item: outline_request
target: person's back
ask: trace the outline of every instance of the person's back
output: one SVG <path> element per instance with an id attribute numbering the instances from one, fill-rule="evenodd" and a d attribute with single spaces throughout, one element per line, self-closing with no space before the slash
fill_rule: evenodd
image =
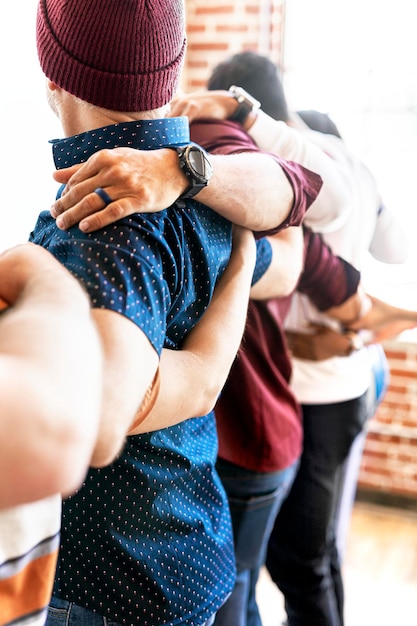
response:
<path id="1" fill-rule="evenodd" d="M 93 3 L 83 0 L 73 2 L 41 0 L 38 11 L 37 43 L 41 66 L 48 79 L 48 99 L 61 120 L 66 138 L 52 142 L 56 168 L 82 163 L 102 148 L 128 147 L 146 151 L 170 147 L 187 173 L 187 187 L 174 206 L 153 213 L 132 215 L 91 234 L 76 227 L 60 231 L 48 211 L 40 215 L 31 239 L 47 248 L 82 281 L 91 297 L 93 312 L 105 343 L 106 392 L 103 404 L 106 408 L 107 438 L 128 434 L 122 451 L 110 466 L 98 468 L 97 458 L 78 492 L 63 503 L 61 551 L 47 624 L 55 624 L 62 612 L 93 625 L 108 619 L 119 624 L 209 624 L 233 586 L 235 572 L 230 517 L 226 497 L 215 468 L 217 441 L 214 413 L 186 420 L 182 406 L 165 414 L 142 413 L 141 402 L 164 387 L 164 376 L 158 377 L 162 347 L 170 348 L 173 355 L 186 343 L 204 312 L 203 325 L 219 278 L 228 273 L 232 242 L 232 223 L 190 198 L 208 183 L 209 163 L 205 151 L 191 144 L 187 118 L 163 118 L 178 82 L 185 46 L 182 0 L 153 2 L 104 0 Z M 292 183 L 303 190 L 302 180 L 309 178 L 296 166 L 281 171 L 274 161 L 273 170 L 283 183 L 283 219 L 300 221 L 308 204 L 308 192 L 294 200 Z M 108 205 L 112 200 L 106 185 L 95 189 L 95 198 Z M 239 268 L 251 279 L 253 267 L 240 259 Z M 310 173 L 312 187 L 317 194 L 321 180 Z M 199 152 L 193 166 L 185 161 L 189 152 Z M 198 396 L 198 389 L 187 390 L 187 395 Z"/>
<path id="2" fill-rule="evenodd" d="M 366 350 L 350 357 L 336 358 L 337 368 L 334 359 L 329 359 L 319 365 L 318 371 L 315 362 L 293 360 L 292 384 L 298 401 L 303 403 L 306 394 L 304 386 L 296 383 L 299 369 L 303 368 L 306 374 L 303 380 L 311 391 L 310 404 L 303 404 L 304 448 L 299 471 L 289 494 L 279 512 L 268 548 L 267 566 L 273 579 L 284 593 L 289 624 L 316 623 L 339 625 L 343 623 L 343 588 L 335 543 L 332 538 L 333 507 L 338 494 L 338 476 L 352 442 L 360 431 L 366 418 L 366 394 L 371 378 L 371 370 Z M 366 168 L 347 152 L 340 138 L 312 131 L 304 125 L 294 124 L 313 142 L 334 161 L 342 174 L 346 190 L 345 198 L 346 208 L 341 219 L 333 220 L 331 216 L 334 206 L 321 194 L 322 221 L 319 227 L 312 220 L 313 212 L 307 213 L 304 223 L 321 232 L 335 253 L 357 263 L 374 240 L 375 225 L 380 214 L 381 203 L 375 185 Z M 233 84 L 242 87 L 260 101 L 262 110 L 283 123 L 294 125 L 277 69 L 268 58 L 248 52 L 235 55 L 219 66 L 209 84 L 209 89 L 227 89 Z M 277 131 L 275 146 L 273 134 L 262 134 L 260 129 L 252 135 L 261 148 L 277 151 L 282 156 L 304 163 L 305 155 L 294 142 L 291 146 L 280 140 Z M 300 295 L 293 299 L 292 311 L 286 325 L 293 327 L 297 317 L 297 327 L 305 332 L 306 311 L 314 309 L 308 299 Z M 326 369 L 327 379 L 318 380 L 314 375 L 321 369 Z"/>
<path id="3" fill-rule="evenodd" d="M 379 261 L 390 263 L 402 263 L 407 253 L 407 245 L 404 233 L 393 215 L 383 203 L 374 177 L 365 164 L 351 154 L 342 140 L 331 135 L 308 131 L 311 140 L 328 152 L 335 159 L 339 160 L 350 174 L 352 191 L 351 206 L 347 217 L 338 229 L 323 233 L 323 238 L 335 253 L 352 263 L 357 268 L 361 270 L 366 254 L 370 253 Z M 371 383 L 371 373 L 369 356 L 366 349 L 353 352 L 349 357 L 335 357 L 321 361 L 293 358 L 293 367 L 292 385 L 301 403 L 333 402 L 356 397 L 364 393 Z M 316 322 L 338 328 L 329 318 L 320 314 L 302 294 L 296 294 L 293 300 L 291 310 L 286 321 L 286 328 L 303 332 L 309 322 Z"/>
<path id="4" fill-rule="evenodd" d="M 340 228 L 323 234 L 324 239 L 338 255 L 346 259 L 359 269 L 363 267 L 366 255 L 370 254 L 379 261 L 390 263 L 399 263 L 405 260 L 407 249 L 406 237 L 395 217 L 382 202 L 376 180 L 366 165 L 352 154 L 339 136 L 334 136 L 333 127 L 325 134 L 321 123 L 319 132 L 310 132 L 311 139 L 341 163 L 351 175 L 352 203 L 347 218 Z M 338 356 L 316 361 L 293 356 L 293 369 L 291 385 L 299 401 L 308 409 L 308 405 L 327 405 L 354 400 L 366 393 L 367 398 L 365 419 L 372 417 L 387 385 L 388 375 L 388 365 L 382 345 L 376 344 L 352 351 L 349 356 Z M 345 552 L 348 531 L 366 432 L 365 427 L 354 440 L 340 474 L 335 507 L 334 533 L 340 560 Z M 318 311 L 307 298 L 298 293 L 294 298 L 285 326 L 292 331 L 304 332 L 307 325 L 311 323 L 323 324 L 340 332 L 340 326 Z"/>
<path id="5" fill-rule="evenodd" d="M 122 452 L 110 467 L 90 470 L 82 488 L 63 503 L 62 538 L 53 601 L 58 607 L 70 602 L 120 623 L 203 623 L 211 617 L 232 587 L 234 574 L 233 551 L 229 516 L 223 489 L 214 469 L 217 446 L 213 414 L 149 433 L 140 432 L 129 437 Z M 107 1 L 93 4 L 80 2 L 74 4 L 41 2 L 38 14 L 38 49 L 42 67 L 50 81 L 50 95 L 68 138 L 54 143 L 54 156 L 58 168 L 88 159 L 89 155 L 103 147 L 132 146 L 142 149 L 189 143 L 188 126 L 185 119 L 135 121 L 142 116 L 122 112 L 159 109 L 169 101 L 177 81 L 185 46 L 182 2 L 160 3 L 148 8 L 147 3 L 128 2 L 123 5 Z M 185 200 L 183 210 L 173 209 L 125 219 L 93 235 L 84 235 L 77 229 L 59 231 L 49 213 L 41 214 L 31 239 L 50 250 L 84 282 L 94 305 L 108 319 L 110 310 L 142 329 L 151 349 L 148 364 L 135 363 L 135 345 L 125 355 L 151 382 L 156 362 L 151 354 L 160 354 L 163 345 L 177 348 L 209 303 L 216 282 L 229 260 L 231 245 L 231 224 L 207 208 Z M 124 54 L 116 55 L 120 32 L 126 44 Z M 142 48 L 143 66 L 135 56 L 136 39 Z M 141 68 L 129 75 L 128 65 Z M 101 45 L 93 40 L 98 28 Z M 110 384 L 119 385 L 122 381 L 117 377 Z M 154 29 L 159 31 L 154 45 Z"/>
<path id="6" fill-rule="evenodd" d="M 283 308 L 275 301 L 250 304 L 243 350 L 233 366 L 216 408 L 218 429 L 221 433 L 218 465 L 234 510 L 234 532 L 236 555 L 241 579 L 236 585 L 233 593 L 217 615 L 215 623 L 230 624 L 238 615 L 245 619 L 256 620 L 256 608 L 251 593 L 245 593 L 244 581 L 248 581 L 253 588 L 262 552 L 263 534 L 269 525 L 268 513 L 279 503 L 290 478 L 285 471 L 270 471 L 288 463 L 300 447 L 300 418 L 288 382 L 291 369 L 282 329 Z M 373 309 L 350 330 L 364 328 L 375 330 L 394 321 L 398 332 L 397 320 L 402 318 L 406 325 L 415 323 L 415 314 L 372 301 L 360 290 L 336 311 L 332 307 L 331 314 L 342 323 L 351 325 L 351 319 L 361 318 L 365 302 Z M 309 294 L 320 309 L 325 310 L 330 303 L 323 300 L 329 292 L 333 303 L 336 294 L 342 295 L 346 278 L 348 288 L 355 288 L 359 273 L 345 262 L 350 268 L 350 277 L 337 274 L 333 264 L 325 268 L 318 263 L 318 258 L 309 256 L 308 271 L 298 286 Z M 223 117 L 230 117 L 240 104 L 228 91 L 215 94 L 193 94 L 190 98 L 195 119 L 207 117 L 207 111 L 223 112 Z M 293 247 L 290 252 L 282 247 L 277 255 L 280 261 L 279 279 L 276 272 L 267 280 L 268 290 L 267 294 L 258 283 L 254 286 L 253 298 L 275 298 L 277 285 L 289 285 L 288 273 L 294 277 L 298 262 L 294 267 Z M 139 197 L 136 178 L 136 157 L 133 151 L 129 156 L 124 152 L 124 171 L 127 167 L 126 158 L 133 162 L 132 174 L 126 178 L 124 173 L 113 177 L 112 194 Z M 349 348 L 349 335 L 333 333 L 332 339 L 340 348 L 328 350 L 331 354 L 342 353 Z M 93 181 L 107 184 L 106 168 L 90 180 L 90 189 L 84 189 L 82 193 L 91 195 Z M 186 98 L 176 99 L 177 112 L 190 106 Z M 316 234 L 314 239 L 325 253 L 331 251 Z M 101 168 L 85 168 L 85 177 Z M 230 134 L 236 125 L 231 123 L 223 127 Z M 308 244 L 309 254 L 315 254 L 311 238 Z M 301 531 L 296 537 L 298 544 L 305 537 Z M 304 503 L 296 512 L 295 522 L 304 508 Z M 270 490 L 282 480 L 282 489 Z M 196 109 L 198 102 L 203 102 L 203 111 Z M 284 258 L 291 263 L 283 271 Z M 210 123 L 210 131 L 219 125 Z M 211 138 L 212 150 L 217 143 Z M 203 128 L 197 140 L 201 143 Z M 322 513 L 321 507 L 315 507 L 316 512 Z M 221 144 L 228 140 L 220 136 Z M 313 270 L 320 281 L 314 280 Z M 283 398 L 286 402 L 284 416 Z M 251 533 L 251 525 L 257 529 Z"/>

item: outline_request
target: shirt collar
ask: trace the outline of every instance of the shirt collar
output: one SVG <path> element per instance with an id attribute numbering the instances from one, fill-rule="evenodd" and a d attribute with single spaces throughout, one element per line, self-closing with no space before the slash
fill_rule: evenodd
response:
<path id="1" fill-rule="evenodd" d="M 94 153 L 101 149 L 107 148 L 126 147 L 145 150 L 161 148 L 171 145 L 182 145 L 190 142 L 188 117 L 175 117 L 161 119 L 133 121 L 111 125 L 85 132 L 68 138 L 51 140 L 55 168 L 60 169 L 84 162 Z"/>

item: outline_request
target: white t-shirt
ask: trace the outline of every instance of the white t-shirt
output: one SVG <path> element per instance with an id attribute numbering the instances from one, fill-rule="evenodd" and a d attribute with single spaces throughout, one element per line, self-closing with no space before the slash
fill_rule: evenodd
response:
<path id="1" fill-rule="evenodd" d="M 322 233 L 324 240 L 338 256 L 342 257 L 360 270 L 364 256 L 368 250 L 377 260 L 388 263 L 404 263 L 407 253 L 407 237 L 391 212 L 382 204 L 375 179 L 367 167 L 360 161 L 352 156 L 340 138 L 306 129 L 298 131 L 261 113 L 249 132 L 259 147 L 299 163 L 319 173 L 323 179 L 322 190 L 307 212 L 304 222 L 316 232 Z M 309 361 L 294 358 L 291 385 L 299 402 L 314 404 L 341 402 L 359 397 L 367 390 L 371 381 L 371 362 L 366 348 L 353 353 L 348 357 L 335 357 L 321 361 Z M 318 311 L 305 295 L 297 293 L 293 297 L 291 307 L 285 323 L 286 328 L 304 331 L 307 323 L 313 321 L 325 323 L 336 328 L 338 324 Z"/>

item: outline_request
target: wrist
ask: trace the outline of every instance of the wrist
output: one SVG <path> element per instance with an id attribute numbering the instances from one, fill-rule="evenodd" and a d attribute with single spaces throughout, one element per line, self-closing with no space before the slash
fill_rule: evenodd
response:
<path id="1" fill-rule="evenodd" d="M 180 165 L 180 161 L 176 152 L 170 148 L 164 148 L 160 151 L 164 153 L 164 159 L 162 166 L 166 172 L 170 173 L 169 177 L 167 177 L 171 182 L 173 195 L 177 198 L 186 192 L 189 186 L 188 179 L 183 169 Z"/>
<path id="2" fill-rule="evenodd" d="M 347 328 L 351 328 L 360 323 L 360 322 L 371 310 L 373 305 L 371 299 L 368 295 L 364 294 L 361 299 L 360 303 L 359 308 L 354 318 L 343 322 L 344 326 Z"/>
<path id="3" fill-rule="evenodd" d="M 228 91 L 236 101 L 236 106 L 234 112 L 229 116 L 229 120 L 238 122 L 242 127 L 246 128 L 246 124 L 249 129 L 253 124 L 260 106 L 260 102 L 243 89 L 233 84 Z"/>
<path id="4" fill-rule="evenodd" d="M 257 110 L 252 110 L 247 117 L 245 121 L 242 125 L 243 129 L 247 132 L 250 130 L 255 123 L 258 118 L 258 115 L 259 109 L 255 109 Z"/>

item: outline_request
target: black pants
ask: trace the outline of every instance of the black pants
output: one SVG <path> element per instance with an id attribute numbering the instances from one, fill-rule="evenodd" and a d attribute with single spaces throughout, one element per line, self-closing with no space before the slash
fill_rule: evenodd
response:
<path id="1" fill-rule="evenodd" d="M 367 418 L 366 393 L 359 398 L 346 402 L 323 405 L 303 405 L 304 445 L 299 470 L 289 494 L 279 512 L 270 538 L 266 564 L 271 577 L 284 595 L 289 626 L 343 626 L 343 585 L 335 536 L 334 519 L 339 496 L 343 465 L 355 438 L 361 430 Z"/>

